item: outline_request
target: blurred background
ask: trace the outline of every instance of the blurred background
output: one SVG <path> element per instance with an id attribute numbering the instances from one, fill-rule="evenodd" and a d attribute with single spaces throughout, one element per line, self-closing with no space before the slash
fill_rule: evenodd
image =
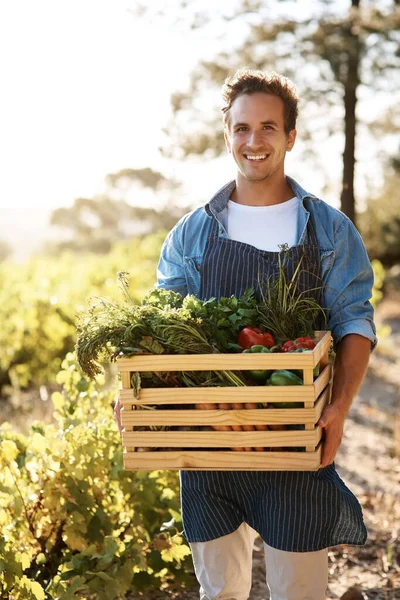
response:
<path id="1" fill-rule="evenodd" d="M 226 76 L 242 66 L 277 71 L 293 79 L 301 98 L 296 147 L 288 156 L 286 171 L 306 189 L 345 212 L 357 226 L 365 242 L 375 273 L 374 302 L 380 339 L 366 383 L 369 393 L 362 395 L 354 423 L 366 421 L 359 435 L 380 434 L 369 443 L 381 445 L 391 490 L 399 483 L 400 429 L 399 418 L 400 360 L 400 145 L 399 141 L 400 103 L 400 4 L 398 0 L 261 0 L 171 0 L 146 2 L 139 0 L 37 0 L 33 3 L 24 0 L 0 5 L 0 76 L 2 92 L 0 100 L 0 418 L 25 435 L 36 420 L 49 424 L 53 419 L 52 392 L 58 392 L 65 381 L 63 359 L 75 348 L 75 316 L 86 307 L 89 298 L 104 295 L 121 300 L 116 283 L 117 271 L 129 271 L 132 298 L 138 300 L 153 286 L 160 247 L 168 230 L 188 211 L 207 202 L 217 189 L 234 177 L 234 169 L 224 147 L 220 108 L 220 88 Z M 367 461 L 361 445 L 351 451 Z M 366 463 L 366 471 L 378 468 L 375 463 Z"/>

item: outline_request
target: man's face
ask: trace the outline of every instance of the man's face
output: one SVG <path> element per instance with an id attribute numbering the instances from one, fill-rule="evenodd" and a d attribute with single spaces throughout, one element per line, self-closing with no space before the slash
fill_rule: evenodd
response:
<path id="1" fill-rule="evenodd" d="M 229 111 L 227 127 L 224 134 L 227 147 L 237 164 L 240 175 L 248 181 L 263 181 L 278 173 L 284 174 L 284 161 L 286 152 L 292 150 L 297 132 L 293 129 L 288 135 L 284 131 L 284 103 L 280 97 L 260 92 L 252 94 L 243 94 L 234 101 Z"/>

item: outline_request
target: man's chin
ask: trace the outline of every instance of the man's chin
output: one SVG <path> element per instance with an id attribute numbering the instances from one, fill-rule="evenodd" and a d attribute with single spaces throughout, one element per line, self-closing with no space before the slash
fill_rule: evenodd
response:
<path id="1" fill-rule="evenodd" d="M 265 174 L 260 174 L 258 175 L 246 173 L 242 173 L 243 177 L 248 181 L 251 182 L 261 182 L 265 181 L 269 179 L 271 175 L 270 173 Z"/>

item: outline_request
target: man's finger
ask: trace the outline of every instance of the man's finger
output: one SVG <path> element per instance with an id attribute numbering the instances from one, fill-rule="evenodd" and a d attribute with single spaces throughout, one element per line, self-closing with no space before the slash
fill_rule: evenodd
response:
<path id="1" fill-rule="evenodd" d="M 335 446 L 333 442 L 327 434 L 325 429 L 324 435 L 323 450 L 321 461 L 321 467 L 327 466 L 333 462 L 336 452 Z"/>

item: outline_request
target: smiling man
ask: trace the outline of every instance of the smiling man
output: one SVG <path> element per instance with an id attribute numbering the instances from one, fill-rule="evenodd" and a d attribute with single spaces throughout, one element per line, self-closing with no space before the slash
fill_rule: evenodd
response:
<path id="1" fill-rule="evenodd" d="M 324 430 L 324 450 L 321 467 L 317 472 L 229 471 L 181 471 L 181 500 L 185 535 L 191 547 L 201 600 L 247 600 L 251 587 L 252 549 L 256 532 L 263 538 L 266 559 L 267 581 L 272 600 L 325 600 L 328 572 L 327 548 L 340 544 L 363 545 L 367 539 L 360 504 L 335 471 L 334 459 L 341 442 L 346 415 L 366 371 L 370 352 L 376 341 L 370 297 L 373 283 L 373 272 L 362 241 L 356 229 L 346 216 L 305 190 L 284 172 L 285 155 L 295 144 L 298 98 L 291 82 L 281 75 L 245 69 L 228 78 L 223 88 L 223 117 L 226 146 L 236 165 L 236 177 L 220 189 L 208 203 L 183 217 L 168 235 L 162 249 L 158 270 L 158 287 L 205 298 L 241 295 L 247 287 L 253 287 L 259 297 L 260 272 L 266 278 L 276 273 L 281 244 L 286 244 L 292 273 L 303 256 L 307 256 L 307 271 L 301 274 L 301 286 L 323 306 L 328 308 L 329 325 L 337 349 L 331 403 L 323 412 L 319 424 Z"/>
<path id="2" fill-rule="evenodd" d="M 296 137 L 296 131 L 293 126 L 294 122 L 292 114 L 292 123 L 286 123 L 283 101 L 280 97 L 262 92 L 239 95 L 234 101 L 230 99 L 231 106 L 225 108 L 224 118 L 225 124 L 225 139 L 228 150 L 232 155 L 238 167 L 236 182 L 248 199 L 247 205 L 265 206 L 264 194 L 260 194 L 262 187 L 267 184 L 271 192 L 270 203 L 278 204 L 287 200 L 293 196 L 292 189 L 286 181 L 284 175 L 284 162 L 286 153 L 293 148 Z M 230 198 L 237 202 L 237 188 Z"/>

